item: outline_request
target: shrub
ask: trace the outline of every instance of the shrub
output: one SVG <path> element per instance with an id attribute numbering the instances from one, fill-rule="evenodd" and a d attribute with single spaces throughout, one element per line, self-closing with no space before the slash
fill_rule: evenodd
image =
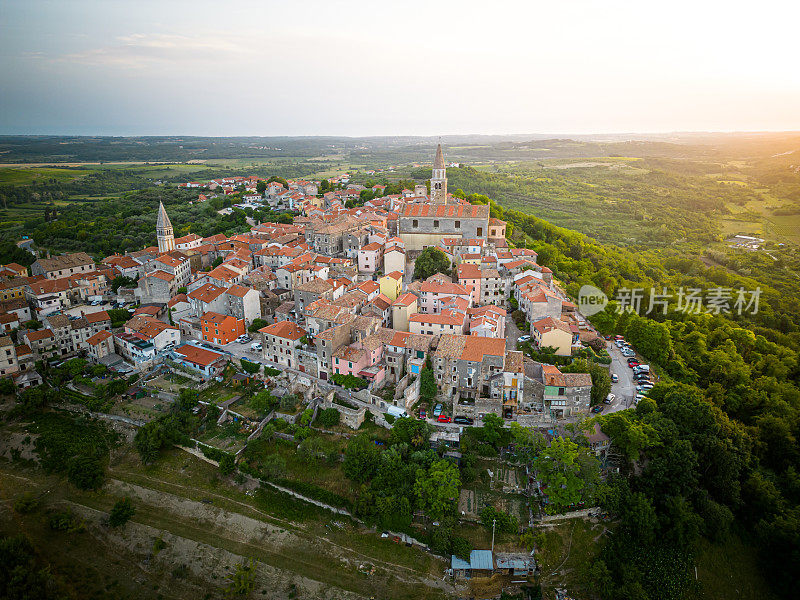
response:
<path id="1" fill-rule="evenodd" d="M 243 358 L 242 357 L 241 362 L 242 369 L 246 372 L 250 374 L 255 374 L 259 372 L 262 366 L 258 363 L 252 362 Z"/>
<path id="2" fill-rule="evenodd" d="M 14 501 L 13 508 L 18 514 L 27 514 L 37 509 L 40 503 L 39 498 L 30 492 L 26 492 Z"/>
<path id="3" fill-rule="evenodd" d="M 85 530 L 85 524 L 82 519 L 75 515 L 71 509 L 67 509 L 51 513 L 48 519 L 48 525 L 51 529 L 59 531 L 65 531 L 69 533 L 81 532 Z"/>
<path id="4" fill-rule="evenodd" d="M 496 530 L 501 532 L 516 533 L 519 526 L 517 518 L 507 513 L 489 506 L 480 511 L 480 517 L 482 524 L 491 529 L 493 521 L 496 521 Z"/>
<path id="5" fill-rule="evenodd" d="M 362 389 L 368 386 L 367 381 L 361 378 L 351 375 L 333 374 L 331 380 L 337 385 L 339 385 L 348 389 Z"/>
<path id="6" fill-rule="evenodd" d="M 340 420 L 340 412 L 332 407 L 330 408 L 324 409 L 318 412 L 317 419 L 318 424 L 324 427 L 333 427 L 339 424 Z"/>
<path id="7" fill-rule="evenodd" d="M 117 501 L 112 508 L 109 517 L 109 525 L 112 527 L 118 527 L 123 525 L 128 522 L 135 512 L 131 499 L 126 497 Z"/>

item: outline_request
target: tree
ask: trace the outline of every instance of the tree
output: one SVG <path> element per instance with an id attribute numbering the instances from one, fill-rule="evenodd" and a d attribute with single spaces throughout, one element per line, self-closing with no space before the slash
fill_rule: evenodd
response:
<path id="1" fill-rule="evenodd" d="M 226 589 L 226 594 L 228 598 L 242 597 L 250 594 L 253 590 L 255 586 L 255 581 L 256 571 L 254 558 L 248 561 L 244 561 L 236 565 L 236 568 Z"/>
<path id="2" fill-rule="evenodd" d="M 219 468 L 221 475 L 226 476 L 232 474 L 236 469 L 235 461 L 234 456 L 228 453 L 224 453 L 219 462 Z"/>
<path id="3" fill-rule="evenodd" d="M 69 481 L 82 490 L 96 490 L 102 486 L 105 474 L 103 465 L 98 457 L 83 455 L 73 457 L 69 460 L 67 468 L 67 474 Z"/>
<path id="4" fill-rule="evenodd" d="M 261 180 L 259 180 L 256 185 L 256 189 L 257 193 L 263 195 L 266 190 L 267 185 L 265 181 Z"/>
<path id="5" fill-rule="evenodd" d="M 431 518 L 439 520 L 452 511 L 461 486 L 458 470 L 452 462 L 445 460 L 435 460 L 427 470 L 421 468 L 417 470 L 414 492 L 420 507 Z"/>
<path id="6" fill-rule="evenodd" d="M 135 509 L 131 500 L 129 497 L 124 497 L 115 503 L 109 515 L 109 525 L 116 528 L 121 526 L 128 522 L 135 513 Z"/>
<path id="7" fill-rule="evenodd" d="M 437 273 L 449 274 L 450 268 L 450 261 L 442 250 L 434 246 L 430 246 L 421 252 L 415 262 L 414 269 L 414 279 L 425 279 Z"/>
<path id="8" fill-rule="evenodd" d="M 117 276 L 111 283 L 112 292 L 117 293 L 120 287 L 124 287 L 129 288 L 136 287 L 137 283 L 135 279 L 125 276 Z"/>
<path id="9" fill-rule="evenodd" d="M 368 436 L 362 434 L 356 436 L 350 440 L 345 450 L 345 459 L 343 465 L 344 472 L 347 477 L 352 480 L 361 483 L 367 481 L 372 478 L 376 471 L 380 460 L 380 452 L 376 446 Z"/>
<path id="10" fill-rule="evenodd" d="M 10 395 L 14 394 L 16 390 L 16 386 L 12 378 L 8 377 L 3 377 L 5 378 L 0 379 L 0 394 L 6 395 Z"/>
<path id="11" fill-rule="evenodd" d="M 263 319 L 259 318 L 255 318 L 252 323 L 248 328 L 248 332 L 252 333 L 256 332 L 262 328 L 270 324 Z"/>
<path id="12" fill-rule="evenodd" d="M 420 397 L 424 402 L 432 403 L 436 398 L 438 391 L 438 387 L 435 380 L 432 368 L 427 363 L 422 369 L 420 375 Z"/>
<path id="13" fill-rule="evenodd" d="M 220 256 L 215 259 L 214 260 L 212 263 L 212 267 L 214 267 L 214 268 L 222 264 L 223 260 L 224 259 Z"/>
<path id="14" fill-rule="evenodd" d="M 40 569 L 36 563 L 34 549 L 29 539 L 23 535 L 11 537 L 0 536 L 0 598 L 12 600 L 48 600 L 63 596 L 54 589 L 53 583 L 46 568 Z"/>
<path id="15" fill-rule="evenodd" d="M 398 419 L 394 424 L 389 439 L 390 444 L 407 444 L 415 448 L 419 448 L 426 447 L 431 434 L 434 428 L 425 421 L 406 417 Z"/>
<path id="16" fill-rule="evenodd" d="M 576 461 L 578 454 L 578 445 L 568 438 L 557 437 L 552 440 L 550 447 L 545 450 L 537 464 L 540 479 L 546 487 L 548 499 L 548 503 L 544 510 L 550 514 L 560 512 L 581 500 L 581 492 L 584 487 L 584 483 L 579 476 L 579 466 Z"/>

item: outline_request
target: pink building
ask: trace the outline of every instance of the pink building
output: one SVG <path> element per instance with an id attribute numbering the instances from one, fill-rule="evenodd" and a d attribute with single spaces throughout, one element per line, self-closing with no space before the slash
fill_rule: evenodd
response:
<path id="1" fill-rule="evenodd" d="M 373 242 L 361 248 L 358 252 L 358 264 L 359 272 L 366 273 L 373 273 L 381 268 L 383 261 L 383 254 L 384 246 L 377 242 Z"/>
<path id="2" fill-rule="evenodd" d="M 371 383 L 377 383 L 383 380 L 385 373 L 385 369 L 380 363 L 383 353 L 383 344 L 380 338 L 376 336 L 369 336 L 362 341 L 348 346 L 344 346 L 333 354 L 333 368 L 334 374 L 351 375 L 365 379 Z"/>

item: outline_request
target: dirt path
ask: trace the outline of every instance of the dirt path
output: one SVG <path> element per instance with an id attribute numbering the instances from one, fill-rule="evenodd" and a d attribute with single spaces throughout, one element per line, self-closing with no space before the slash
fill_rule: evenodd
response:
<path id="1" fill-rule="evenodd" d="M 363 561 L 404 572 L 413 579 L 398 577 L 402 580 L 411 583 L 419 581 L 420 574 L 410 567 L 370 556 L 321 536 L 317 536 L 307 530 L 303 525 L 281 519 L 258 509 L 249 504 L 202 489 L 202 495 L 209 498 L 214 498 L 237 505 L 263 516 L 267 521 L 281 523 L 288 531 L 278 528 L 273 525 L 235 513 L 235 527 L 243 531 L 248 530 L 253 538 L 261 525 L 268 525 L 274 530 L 281 531 L 287 535 L 295 536 L 295 542 L 299 538 L 317 545 L 322 542 L 343 552 L 354 556 Z M 224 509 L 181 497 L 165 492 L 143 487 L 137 484 L 114 479 L 109 482 L 110 486 L 119 488 L 120 493 L 131 495 L 149 504 L 166 501 L 166 505 L 180 514 L 189 514 L 201 520 L 216 521 L 218 514 L 228 512 Z M 144 475 L 121 471 L 113 471 L 120 475 L 130 475 L 156 483 L 192 492 L 200 492 L 195 488 L 161 480 Z M 425 585 L 442 589 L 450 589 L 447 585 L 436 579 L 422 578 Z M 280 539 L 288 545 L 292 540 L 286 537 Z"/>

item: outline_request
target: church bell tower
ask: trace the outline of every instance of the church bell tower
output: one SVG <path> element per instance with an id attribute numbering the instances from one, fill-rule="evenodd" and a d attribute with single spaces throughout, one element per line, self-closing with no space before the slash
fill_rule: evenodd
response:
<path id="1" fill-rule="evenodd" d="M 441 144 L 438 144 L 432 171 L 430 199 L 432 204 L 445 204 L 447 200 L 447 184 L 446 169 Z"/>
<path id="2" fill-rule="evenodd" d="M 169 252 L 175 249 L 175 245 L 173 228 L 162 202 L 160 202 L 157 220 L 157 237 L 159 253 Z"/>

